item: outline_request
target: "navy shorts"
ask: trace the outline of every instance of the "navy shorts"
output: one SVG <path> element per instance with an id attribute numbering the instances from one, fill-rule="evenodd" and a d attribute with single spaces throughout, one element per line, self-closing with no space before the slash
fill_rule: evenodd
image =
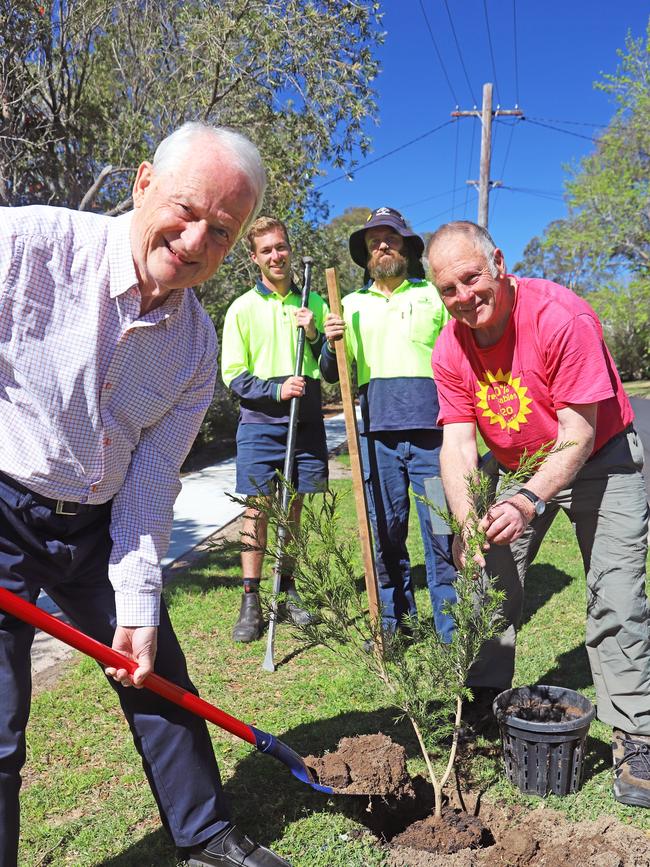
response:
<path id="1" fill-rule="evenodd" d="M 283 473 L 288 431 L 288 423 L 273 424 L 259 423 L 240 423 L 237 432 L 237 477 L 236 492 L 243 495 L 270 494 L 278 472 Z M 298 424 L 292 484 L 299 493 L 322 492 L 327 487 L 328 475 L 328 457 L 324 424 L 320 423 Z"/>

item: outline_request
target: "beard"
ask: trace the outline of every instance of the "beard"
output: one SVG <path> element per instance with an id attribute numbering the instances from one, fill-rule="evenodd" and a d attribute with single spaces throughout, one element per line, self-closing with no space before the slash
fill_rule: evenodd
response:
<path id="1" fill-rule="evenodd" d="M 396 251 L 391 251 L 391 256 L 386 255 L 379 257 L 378 261 L 370 261 L 367 266 L 369 275 L 373 280 L 384 279 L 406 276 L 408 267 L 408 259 Z"/>

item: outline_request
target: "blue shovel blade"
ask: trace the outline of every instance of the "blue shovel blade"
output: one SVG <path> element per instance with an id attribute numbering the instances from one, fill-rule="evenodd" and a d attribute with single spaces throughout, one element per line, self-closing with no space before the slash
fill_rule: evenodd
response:
<path id="1" fill-rule="evenodd" d="M 253 726 L 249 726 L 255 737 L 258 750 L 274 757 L 286 765 L 294 776 L 314 789 L 330 795 L 334 792 L 333 788 L 319 784 L 315 779 L 313 774 L 300 756 L 291 748 L 271 734 L 257 729 Z"/>

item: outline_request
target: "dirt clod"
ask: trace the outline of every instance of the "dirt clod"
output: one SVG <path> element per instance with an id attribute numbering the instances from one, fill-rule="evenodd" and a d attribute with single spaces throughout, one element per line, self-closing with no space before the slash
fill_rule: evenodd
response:
<path id="1" fill-rule="evenodd" d="M 403 747 L 395 743 L 388 737 L 381 733 L 341 739 L 335 752 L 326 754 L 322 757 L 310 756 L 305 757 L 305 763 L 314 773 L 320 784 L 330 786 L 338 793 L 363 795 L 394 796 L 412 795 L 412 786 L 406 768 L 406 755 Z"/>
<path id="2" fill-rule="evenodd" d="M 481 846 L 489 833 L 478 818 L 457 809 L 444 809 L 440 818 L 432 816 L 412 824 L 405 831 L 393 838 L 392 845 L 410 847 L 431 852 L 450 854 L 467 848 L 475 849 Z"/>

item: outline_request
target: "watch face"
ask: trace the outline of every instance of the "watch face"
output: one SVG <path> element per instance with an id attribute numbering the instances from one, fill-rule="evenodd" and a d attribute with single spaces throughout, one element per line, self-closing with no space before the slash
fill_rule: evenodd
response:
<path id="1" fill-rule="evenodd" d="M 538 498 L 535 504 L 535 512 L 538 516 L 543 514 L 546 508 L 546 504 L 544 500 Z"/>

